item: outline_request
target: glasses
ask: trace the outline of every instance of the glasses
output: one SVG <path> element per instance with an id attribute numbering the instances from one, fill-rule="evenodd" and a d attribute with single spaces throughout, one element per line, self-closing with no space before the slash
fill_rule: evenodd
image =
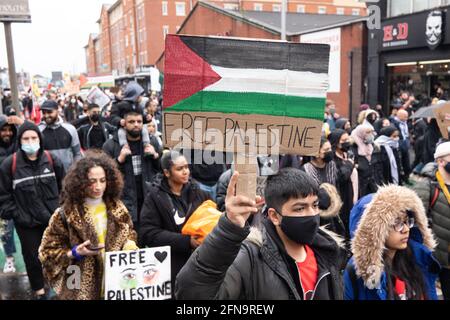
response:
<path id="1" fill-rule="evenodd" d="M 414 228 L 415 220 L 413 217 L 409 217 L 404 221 L 397 221 L 393 226 L 394 230 L 398 232 L 402 232 L 403 231 L 405 226 L 407 226 L 410 230 L 413 226 Z"/>

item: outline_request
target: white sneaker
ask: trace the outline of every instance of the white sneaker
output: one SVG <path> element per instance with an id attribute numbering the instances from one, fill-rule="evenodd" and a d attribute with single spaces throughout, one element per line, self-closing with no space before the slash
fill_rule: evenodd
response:
<path id="1" fill-rule="evenodd" d="M 14 258 L 7 258 L 3 269 L 3 273 L 15 273 L 16 271 L 14 260 Z"/>

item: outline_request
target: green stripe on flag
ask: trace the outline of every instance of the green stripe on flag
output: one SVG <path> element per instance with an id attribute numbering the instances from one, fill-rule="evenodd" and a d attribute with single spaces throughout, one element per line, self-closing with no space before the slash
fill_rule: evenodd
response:
<path id="1" fill-rule="evenodd" d="M 214 112 L 244 114 L 257 114 L 275 116 L 283 116 L 323 120 L 326 98 L 317 98 L 260 93 L 246 93 L 228 92 L 206 91 L 201 91 L 165 109 L 168 111 L 193 112 Z"/>

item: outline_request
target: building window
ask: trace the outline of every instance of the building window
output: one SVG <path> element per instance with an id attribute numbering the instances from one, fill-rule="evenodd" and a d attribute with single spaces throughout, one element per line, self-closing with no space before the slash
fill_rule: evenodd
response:
<path id="1" fill-rule="evenodd" d="M 255 3 L 254 6 L 254 11 L 263 11 L 263 5 L 260 3 Z"/>
<path id="2" fill-rule="evenodd" d="M 180 26 L 176 26 L 176 32 L 178 32 L 180 28 Z"/>
<path id="3" fill-rule="evenodd" d="M 360 9 L 352 9 L 352 15 L 359 16 L 360 14 Z"/>
<path id="4" fill-rule="evenodd" d="M 297 5 L 297 13 L 305 13 L 305 5 Z"/>
<path id="5" fill-rule="evenodd" d="M 165 25 L 163 27 L 163 38 L 165 39 L 167 35 L 168 33 L 169 35 L 169 26 Z"/>
<path id="6" fill-rule="evenodd" d="M 176 16 L 185 16 L 185 2 L 176 2 Z"/>
<path id="7" fill-rule="evenodd" d="M 238 6 L 237 4 L 233 4 L 228 3 L 224 4 L 224 9 L 229 10 L 238 10 Z"/>
<path id="8" fill-rule="evenodd" d="M 168 14 L 168 2 L 166 1 L 162 1 L 162 14 L 163 16 L 167 16 Z"/>
<path id="9" fill-rule="evenodd" d="M 275 12 L 281 12 L 281 5 L 277 4 L 273 4 L 272 7 L 272 11 Z"/>
<path id="10" fill-rule="evenodd" d="M 337 8 L 336 10 L 336 14 L 340 15 L 344 15 L 345 13 L 345 9 L 343 8 Z"/>
<path id="11" fill-rule="evenodd" d="M 319 6 L 318 9 L 318 13 L 321 14 L 326 14 L 326 7 L 322 6 Z"/>

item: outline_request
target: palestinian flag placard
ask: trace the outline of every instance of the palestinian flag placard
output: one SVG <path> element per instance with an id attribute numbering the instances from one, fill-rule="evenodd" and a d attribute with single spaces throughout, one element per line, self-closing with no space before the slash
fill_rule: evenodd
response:
<path id="1" fill-rule="evenodd" d="M 269 153 L 284 153 L 310 155 L 318 153 L 328 82 L 329 45 L 291 43 L 276 41 L 262 41 L 221 38 L 169 35 L 166 40 L 165 61 L 164 120 L 164 132 L 165 142 L 168 146 L 199 147 L 227 151 L 236 151 L 236 145 L 240 141 L 248 147 L 256 147 L 259 154 L 259 147 L 269 147 Z"/>

